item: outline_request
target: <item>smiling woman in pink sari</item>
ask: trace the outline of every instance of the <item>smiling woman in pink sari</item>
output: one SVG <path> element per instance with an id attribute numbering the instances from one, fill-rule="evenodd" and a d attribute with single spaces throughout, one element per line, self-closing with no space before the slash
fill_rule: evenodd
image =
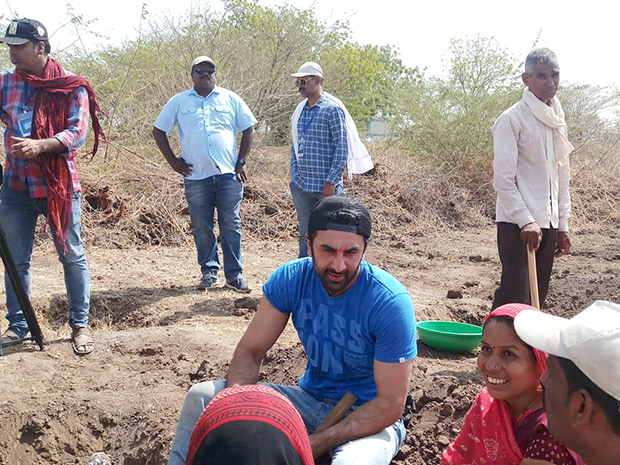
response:
<path id="1" fill-rule="evenodd" d="M 524 304 L 507 304 L 496 309 L 486 318 L 478 361 L 478 367 L 485 383 L 466 416 L 461 431 L 455 441 L 443 452 L 441 465 L 452 465 L 492 464 L 501 465 L 584 465 L 580 458 L 557 441 L 549 434 L 542 401 L 542 388 L 539 378 L 546 369 L 547 354 L 525 344 L 517 335 L 514 329 L 514 318 L 521 310 L 534 308 Z"/>

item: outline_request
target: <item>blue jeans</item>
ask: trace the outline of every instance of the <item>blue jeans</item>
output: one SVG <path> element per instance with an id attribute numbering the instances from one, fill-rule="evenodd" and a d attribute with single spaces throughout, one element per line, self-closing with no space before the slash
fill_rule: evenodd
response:
<path id="1" fill-rule="evenodd" d="M 214 234 L 214 212 L 216 207 L 218 212 L 218 221 L 224 264 L 225 279 L 229 282 L 241 276 L 243 266 L 241 254 L 241 229 L 240 206 L 243 195 L 243 185 L 234 174 L 222 174 L 199 180 L 185 180 L 185 193 L 189 208 L 193 233 L 197 251 L 198 262 L 203 277 L 216 277 L 220 268 L 217 246 L 217 240 Z"/>
<path id="2" fill-rule="evenodd" d="M 399 450 L 405 438 L 406 430 L 402 421 L 398 419 L 396 423 L 373 435 L 348 442 L 331 451 L 332 465 L 388 465 Z M 188 451 L 190 438 L 194 428 L 205 407 L 217 393 L 225 387 L 225 381 L 220 380 L 200 383 L 193 385 L 188 392 L 183 406 L 170 454 L 168 465 L 184 465 Z M 337 402 L 331 399 L 318 399 L 297 386 L 284 386 L 265 383 L 289 399 L 301 415 L 310 434 L 315 431 L 333 408 Z M 349 412 L 354 411 L 355 406 Z"/>
<path id="3" fill-rule="evenodd" d="M 291 181 L 290 188 L 298 219 L 299 239 L 299 258 L 308 256 L 306 236 L 311 209 L 322 199 L 322 192 L 305 192 L 292 182 Z M 335 194 L 338 195 L 343 193 L 342 183 L 335 186 Z"/>
<path id="4" fill-rule="evenodd" d="M 39 215 L 47 215 L 47 198 L 31 199 L 28 192 L 3 187 L 0 194 L 0 222 L 11 254 L 16 266 L 18 274 L 29 296 L 31 289 L 30 262 L 33 246 L 36 222 Z M 65 283 L 69 302 L 69 323 L 72 328 L 84 327 L 88 326 L 88 319 L 90 299 L 90 277 L 81 237 L 81 192 L 74 192 L 71 216 L 66 235 L 67 254 L 62 246 L 56 245 L 59 259 L 63 266 Z M 24 337 L 28 334 L 28 327 L 21 308 L 7 274 L 5 273 L 6 304 L 8 311 L 6 317 L 9 322 L 9 329 Z"/>

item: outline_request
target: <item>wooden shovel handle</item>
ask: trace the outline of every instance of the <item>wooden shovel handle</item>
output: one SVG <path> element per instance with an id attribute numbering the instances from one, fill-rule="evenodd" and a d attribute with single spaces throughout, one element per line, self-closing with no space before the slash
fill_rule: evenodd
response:
<path id="1" fill-rule="evenodd" d="M 338 423 L 355 402 L 357 400 L 355 396 L 347 391 L 334 407 L 325 419 L 319 426 L 314 433 L 320 432 Z"/>
<path id="2" fill-rule="evenodd" d="M 526 245 L 527 250 L 528 272 L 529 279 L 530 295 L 531 305 L 536 308 L 540 310 L 540 302 L 539 298 L 538 285 L 536 264 L 536 260 L 535 251 L 530 248 L 529 245 Z"/>

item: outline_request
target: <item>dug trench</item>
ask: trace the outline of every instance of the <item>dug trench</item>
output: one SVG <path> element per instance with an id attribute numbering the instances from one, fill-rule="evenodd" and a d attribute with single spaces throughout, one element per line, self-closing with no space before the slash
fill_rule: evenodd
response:
<path id="1" fill-rule="evenodd" d="M 0 360 L 0 464 L 84 464 L 94 452 L 105 451 L 115 465 L 165 464 L 185 392 L 194 382 L 224 377 L 235 345 L 251 319 L 260 300 L 262 283 L 277 266 L 295 256 L 295 240 L 274 242 L 253 240 L 244 241 L 245 276 L 254 291 L 245 298 L 223 288 L 221 281 L 212 292 L 200 292 L 193 289 L 200 276 L 192 247 L 105 248 L 92 245 L 87 249 L 92 281 L 91 321 L 97 349 L 89 357 L 74 357 L 69 343 L 66 316 L 67 304 L 60 265 L 48 240 L 37 246 L 33 257 L 32 302 L 48 342 L 47 350 L 41 353 L 32 343 L 7 350 Z M 495 247 L 495 231 L 492 225 L 473 230 L 436 232 L 408 240 L 387 237 L 370 244 L 366 259 L 388 270 L 405 284 L 413 297 L 418 320 L 447 319 L 480 324 L 488 311 L 500 272 Z M 409 427 L 407 440 L 392 464 L 439 464 L 441 451 L 457 435 L 463 418 L 482 381 L 476 371 L 476 351 L 462 354 L 447 354 L 430 349 L 420 342 L 410 384 L 418 409 Z M 582 228 L 573 233 L 573 254 L 556 262 L 547 308 L 551 312 L 570 317 L 596 299 L 620 301 L 620 235 L 602 229 Z M 261 367 L 261 379 L 278 383 L 295 383 L 305 367 L 305 356 L 293 328 L 288 327 Z"/>

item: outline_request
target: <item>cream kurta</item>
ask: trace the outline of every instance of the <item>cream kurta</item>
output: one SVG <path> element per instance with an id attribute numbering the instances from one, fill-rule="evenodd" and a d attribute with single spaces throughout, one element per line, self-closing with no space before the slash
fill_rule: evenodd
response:
<path id="1" fill-rule="evenodd" d="M 527 104 L 522 99 L 504 112 L 496 121 L 493 127 L 494 149 L 494 178 L 493 185 L 498 195 L 496 209 L 496 222 L 508 222 L 516 224 L 521 228 L 529 223 L 535 222 L 542 228 L 556 228 L 560 231 L 568 231 L 568 219 L 570 215 L 570 199 L 569 190 L 570 168 L 567 157 L 565 163 L 557 163 L 554 151 L 554 131 L 536 118 Z"/>

